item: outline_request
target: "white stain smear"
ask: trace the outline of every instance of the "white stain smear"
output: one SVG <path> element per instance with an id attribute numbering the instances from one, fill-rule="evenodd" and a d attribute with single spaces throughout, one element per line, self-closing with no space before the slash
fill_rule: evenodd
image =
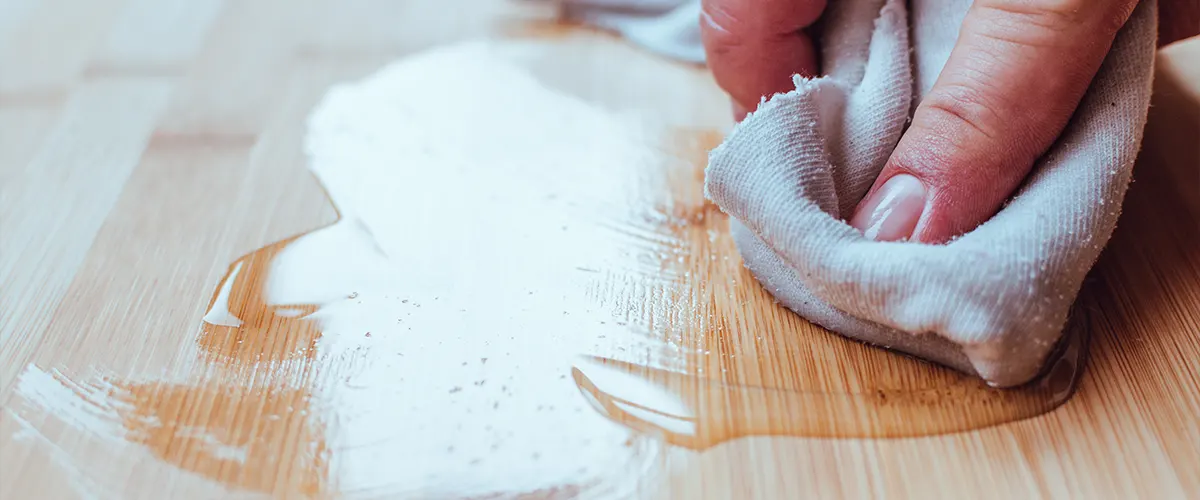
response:
<path id="1" fill-rule="evenodd" d="M 521 47 L 471 44 L 441 49 L 396 63 L 361 82 L 334 88 L 310 117 L 307 144 L 312 167 L 343 218 L 335 225 L 300 238 L 276 257 L 266 292 L 272 304 L 323 304 L 311 317 L 321 323 L 318 351 L 324 357 L 366 350 L 366 362 L 346 377 L 343 389 L 323 392 L 324 404 L 337 415 L 330 431 L 338 489 L 366 494 L 475 496 L 561 491 L 580 496 L 628 496 L 656 462 L 658 443 L 637 437 L 591 409 L 570 376 L 571 364 L 579 353 L 645 358 L 654 356 L 662 346 L 632 335 L 615 314 L 588 294 L 597 282 L 635 270 L 650 247 L 613 230 L 614 222 L 636 219 L 647 211 L 644 191 L 665 160 L 656 130 L 632 115 L 615 114 L 551 90 L 518 68 Z M 618 351 L 610 339 L 623 339 Z"/>
<path id="2" fill-rule="evenodd" d="M 34 407 L 47 410 L 56 418 L 91 435 L 121 441 L 124 437 L 124 430 L 117 409 L 121 402 L 109 398 L 103 389 L 93 384 L 80 384 L 70 379 L 57 370 L 42 371 L 33 365 L 29 365 L 18 380 L 16 391 L 26 403 Z"/>
<path id="3" fill-rule="evenodd" d="M 392 64 L 365 80 L 333 88 L 310 117 L 306 148 L 313 170 L 342 216 L 338 223 L 297 238 L 272 258 L 264 287 L 266 305 L 277 312 L 317 310 L 301 320 L 318 322 L 321 335 L 310 363 L 323 375 L 311 383 L 307 412 L 314 412 L 327 461 L 331 493 L 352 497 L 508 497 L 528 494 L 551 497 L 627 497 L 654 487 L 663 456 L 660 443 L 610 421 L 590 407 L 571 376 L 572 363 L 584 354 L 661 367 L 676 352 L 622 320 L 646 315 L 664 256 L 671 252 L 671 236 L 657 232 L 672 201 L 663 189 L 664 162 L 675 161 L 662 151 L 662 130 L 636 115 L 611 112 L 550 89 L 521 69 L 525 46 L 475 43 L 442 48 Z M 19 397 L 89 435 L 128 439 L 119 421 L 121 398 L 100 385 L 84 386 L 30 367 L 18 388 Z M 215 326 L 242 328 L 251 318 L 238 318 L 228 304 L 240 265 L 227 278 L 205 320 Z M 245 461 L 246 452 L 211 436 L 211 456 Z M 255 334 L 282 335 L 260 325 Z M 268 372 L 279 366 L 252 360 Z"/>
<path id="4" fill-rule="evenodd" d="M 20 430 L 11 436 L 12 445 L 33 446 L 56 466 L 61 476 L 48 480 L 63 480 L 80 499 L 111 499 L 128 498 L 133 494 L 171 485 L 201 497 L 255 498 L 259 495 L 232 491 L 216 482 L 159 461 L 144 447 L 133 440 L 125 423 L 129 418 L 140 418 L 130 415 L 129 395 L 97 375 L 73 379 L 58 370 L 44 370 L 30 364 L 18 379 L 15 394 L 17 404 L 4 410 L 3 418 L 15 423 Z M 150 427 L 163 425 L 152 417 L 140 419 L 138 424 Z"/>
<path id="5" fill-rule="evenodd" d="M 97 377 L 85 378 L 83 383 L 73 380 L 57 370 L 42 371 L 33 365 L 29 365 L 18 381 L 17 392 L 28 406 L 47 411 L 51 416 L 92 437 L 113 444 L 124 444 L 139 437 L 131 435 L 131 428 L 144 432 L 148 429 L 162 428 L 164 424 L 155 415 L 143 416 L 137 414 L 130 402 L 134 396 L 126 389 L 112 385 L 107 380 Z M 247 451 L 245 447 L 226 444 L 217 437 L 203 429 L 175 424 L 179 428 L 174 432 L 177 438 L 190 438 L 205 447 L 212 456 L 237 462 L 245 462 Z M 31 427 L 26 426 L 26 432 L 34 432 Z"/>

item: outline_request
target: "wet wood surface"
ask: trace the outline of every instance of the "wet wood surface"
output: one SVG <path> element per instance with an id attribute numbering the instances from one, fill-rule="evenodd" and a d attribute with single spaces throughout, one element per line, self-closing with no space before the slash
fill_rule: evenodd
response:
<path id="1" fill-rule="evenodd" d="M 1083 377 L 1065 405 L 1054 391 L 993 391 L 955 372 L 839 338 L 781 309 L 741 266 L 721 213 L 702 199 L 704 156 L 729 126 L 727 101 L 701 67 L 669 62 L 604 33 L 554 24 L 552 6 L 540 2 L 454 1 L 0 0 L 0 498 L 211 498 L 215 497 L 496 498 L 644 497 L 648 498 L 977 497 L 1186 498 L 1200 491 L 1200 152 L 1200 39 L 1163 50 L 1146 143 L 1116 236 L 1081 293 L 1072 329 L 1091 340 Z M 359 81 L 404 58 L 388 78 L 326 94 L 335 85 Z"/>

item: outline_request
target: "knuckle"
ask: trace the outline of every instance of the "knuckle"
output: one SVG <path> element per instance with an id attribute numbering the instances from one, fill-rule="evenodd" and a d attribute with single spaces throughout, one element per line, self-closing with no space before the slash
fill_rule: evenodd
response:
<path id="1" fill-rule="evenodd" d="M 985 12 L 992 22 L 1002 28 L 1000 33 L 1025 34 L 1031 38 L 1024 42 L 1036 42 L 1040 34 L 1057 34 L 1065 32 L 1094 33 L 1096 29 L 1107 35 L 1114 34 L 1123 26 L 1137 4 L 1138 0 L 988 0 L 975 3 L 977 7 Z"/>
<path id="2" fill-rule="evenodd" d="M 933 90 L 921 105 L 927 112 L 932 114 L 931 118 L 948 128 L 952 127 L 961 131 L 965 128 L 968 133 L 960 135 L 968 137 L 980 137 L 990 140 L 995 138 L 999 132 L 995 125 L 1002 114 L 1000 110 L 1004 104 L 982 84 L 964 83 L 948 83 Z"/>
<path id="3" fill-rule="evenodd" d="M 1073 25 L 1084 19 L 1085 14 L 1089 9 L 1089 5 L 1095 1 L 1083 0 L 1040 0 L 1032 1 L 1010 0 L 989 0 L 977 4 L 984 10 L 993 11 L 997 14 L 1013 18 L 1018 21 L 1040 27 L 1049 28 L 1054 28 Z"/>

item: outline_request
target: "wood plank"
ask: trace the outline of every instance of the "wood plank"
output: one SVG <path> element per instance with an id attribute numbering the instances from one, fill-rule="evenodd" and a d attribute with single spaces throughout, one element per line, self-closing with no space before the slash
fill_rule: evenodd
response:
<path id="1" fill-rule="evenodd" d="M 332 221 L 334 213 L 325 196 L 304 166 L 302 147 L 304 116 L 332 82 L 361 75 L 363 62 L 330 62 L 297 68 L 263 136 L 235 140 L 231 137 L 156 135 L 149 140 L 142 160 L 130 177 L 51 319 L 34 362 L 40 365 L 92 366 L 126 380 L 176 380 L 179 384 L 149 385 L 146 390 L 170 391 L 172 387 L 199 387 L 235 383 L 271 390 L 271 380 L 258 381 L 243 372 L 222 373 L 201 363 L 194 334 L 212 285 L 240 253 Z M 79 494 L 78 487 L 95 488 L 114 497 L 159 498 L 159 489 L 146 487 L 152 484 L 190 494 L 224 488 L 220 483 L 170 467 L 141 467 L 138 461 L 167 459 L 193 460 L 205 445 L 179 455 L 169 440 L 149 454 L 141 448 L 112 444 L 110 436 L 59 430 L 46 415 L 28 411 L 26 404 L 12 403 L 22 412 L 1 417 L 4 430 L 32 435 L 3 448 L 3 463 L 33 464 L 15 471 L 15 477 L 31 478 L 5 485 L 16 491 L 37 488 L 41 471 L 57 470 L 87 478 L 83 486 L 71 485 L 60 493 L 66 498 Z M 187 405 L 201 404 L 198 415 L 221 409 L 218 393 L 176 391 Z M 235 485 L 276 484 L 268 478 L 221 473 L 222 460 L 209 460 L 210 473 Z M 112 470 L 134 469 L 133 477 L 124 483 L 112 480 Z M 287 448 L 295 443 L 286 438 L 273 444 Z M 269 449 L 270 456 L 291 453 L 285 449 Z M 279 488 L 286 488 L 289 475 L 283 471 Z M 273 468 L 289 462 L 270 459 Z"/>
<path id="2" fill-rule="evenodd" d="M 872 436 L 942 421 L 979 422 L 1002 406 L 964 389 L 957 374 L 836 337 L 784 311 L 739 267 L 720 213 L 704 206 L 697 167 L 728 124 L 726 101 L 702 68 L 673 64 L 591 30 L 537 29 L 548 5 L 379 1 L 131 2 L 56 14 L 57 0 L 0 0 L 0 12 L 23 13 L 19 21 L 0 21 L 0 63 L 29 75 L 0 74 L 0 421 L 0 497 L 192 498 L 273 496 L 485 496 L 488 491 L 556 498 L 589 490 L 588 477 L 631 496 L 661 498 L 974 497 L 1189 498 L 1200 487 L 1200 229 L 1200 152 L 1194 148 L 1200 115 L 1193 57 L 1200 40 L 1163 50 L 1145 146 L 1116 236 L 1086 285 L 1080 304 L 1093 341 L 1087 369 L 1074 397 L 1051 414 L 967 432 L 895 438 L 826 438 L 801 424 L 814 417 L 844 419 L 823 429 Z M 553 95 L 566 94 L 586 104 L 563 112 L 575 118 L 532 139 L 519 134 L 520 112 L 508 123 L 427 121 L 425 128 L 406 125 L 380 143 L 411 140 L 439 130 L 431 157 L 402 165 L 415 181 L 395 185 L 391 226 L 411 231 L 376 237 L 384 251 L 407 258 L 402 278 L 353 275 L 356 280 L 413 296 L 383 308 L 427 336 L 396 327 L 356 334 L 346 355 L 321 357 L 316 340 L 356 326 L 358 316 L 325 308 L 323 327 L 304 317 L 309 309 L 265 308 L 271 276 L 325 276 L 325 291 L 339 292 L 357 263 L 331 257 L 297 268 L 272 267 L 292 236 L 325 227 L 337 213 L 304 166 L 307 114 L 333 83 L 360 79 L 394 57 L 481 34 L 521 39 L 524 49 L 509 53 Z M 469 425 L 452 432 L 414 431 L 411 425 L 452 426 L 457 421 L 510 430 L 534 444 L 596 436 L 596 443 L 566 454 L 516 455 L 469 440 L 487 434 Z M 627 111 L 650 115 L 626 135 L 598 125 L 594 143 L 570 134 L 580 123 Z M 941 416 L 917 418 L 862 394 L 918 394 L 927 389 Z M 457 165 L 488 147 L 501 170 L 478 169 L 456 190 L 435 182 Z M 507 178 L 559 158 L 555 144 L 596 148 L 524 183 Z M 553 362 L 582 337 L 581 351 L 614 359 L 602 366 Z M 791 404 L 813 394 L 858 395 L 848 407 Z M 598 396 L 626 394 L 621 384 L 649 392 L 624 398 L 626 417 L 617 418 Z M 508 100 L 530 96 L 463 80 L 446 84 Z M 202 322 L 206 305 L 224 304 L 242 327 Z M 627 402 L 665 403 L 692 413 L 631 414 Z M 55 38 L 47 62 L 11 47 Z M 658 358 L 644 348 L 646 338 L 663 341 L 679 356 Z M 596 457 L 588 474 L 553 468 L 581 457 Z M 588 229 L 600 219 L 625 232 L 606 240 Z M 710 425 L 697 441 L 671 424 Z M 620 156 L 661 139 L 659 154 Z M 525 401 L 508 393 L 531 388 L 544 392 Z M 369 288 L 354 288 L 345 296 L 370 301 Z M 585 379 L 605 390 L 580 398 Z M 477 139 L 454 148 L 455 130 Z M 472 459 L 504 474 L 472 471 Z M 505 293 L 517 282 L 536 294 Z M 546 147 L 542 155 L 505 146 Z M 510 414 L 523 403 L 548 407 Z M 608 212 L 584 209 L 607 199 Z M 562 215 L 563 227 L 541 224 Z"/>
<path id="3" fill-rule="evenodd" d="M 224 4 L 223 0 L 132 0 L 124 8 L 87 68 L 87 75 L 131 73 L 178 76 L 183 72 L 186 66 L 201 49 L 211 26 Z"/>
<path id="4" fill-rule="evenodd" d="M 7 36 L 0 36 L 0 90 L 0 99 L 11 99 L 18 96 L 50 90 L 67 92 L 76 78 L 87 64 L 97 45 L 108 32 L 126 0 L 102 0 L 83 2 L 68 0 L 40 0 L 33 11 Z"/>
<path id="5" fill-rule="evenodd" d="M 250 2 L 225 2 L 221 11 L 212 22 L 203 46 L 187 69 L 171 104 L 158 126 L 161 133 L 173 135 L 195 135 L 254 136 L 261 131 L 279 104 L 280 90 L 289 77 L 291 49 L 299 32 L 309 25 L 309 3 L 283 0 L 266 0 Z"/>
<path id="6" fill-rule="evenodd" d="M 43 143 L 37 155 L 22 168 L 8 174 L 0 188 L 0 227 L 5 235 L 0 241 L 0 251 L 5 257 L 0 268 L 0 303 L 6 304 L 0 312 L 0 346 L 8 360 L 1 369 L 0 398 L 6 399 L 14 377 L 40 342 L 41 333 L 49 323 L 51 311 L 57 308 L 79 265 L 84 260 L 96 234 L 119 195 L 150 137 L 153 125 L 169 96 L 170 82 L 159 80 L 100 80 L 81 86 L 65 107 L 61 120 Z"/>

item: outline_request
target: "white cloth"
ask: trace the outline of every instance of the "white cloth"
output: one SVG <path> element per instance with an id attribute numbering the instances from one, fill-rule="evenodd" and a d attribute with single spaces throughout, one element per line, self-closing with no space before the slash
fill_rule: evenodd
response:
<path id="1" fill-rule="evenodd" d="M 730 227 L 748 268 L 783 304 L 812 321 L 844 335 L 897 349 L 979 375 L 994 386 L 1014 386 L 1035 378 L 1063 332 L 1068 313 L 1084 279 L 1114 229 L 1140 143 L 1149 102 L 1157 26 L 1155 1 L 1142 1 L 1118 37 L 1071 122 L 1007 206 L 979 228 L 945 245 L 870 241 L 843 221 L 869 188 L 895 146 L 920 96 L 929 90 L 948 57 L 971 0 L 912 0 L 911 15 L 901 0 L 831 1 L 821 50 L 827 76 L 814 80 L 796 79 L 797 90 L 772 98 L 732 131 L 724 144 L 711 153 L 705 191 L 733 220 Z"/>
<path id="2" fill-rule="evenodd" d="M 705 57 L 700 38 L 699 24 L 700 4 L 699 0 L 560 0 L 561 16 L 565 19 L 590 25 L 617 32 L 632 41 L 656 53 L 672 58 L 695 63 L 704 63 Z"/>
<path id="3" fill-rule="evenodd" d="M 843 221 L 874 182 L 921 97 L 929 91 L 947 60 L 972 0 L 912 0 L 908 9 L 902 0 L 844 0 L 829 3 L 820 44 L 825 77 L 796 80 L 797 90 L 773 97 L 733 130 L 726 142 L 712 153 L 706 175 L 706 194 L 732 217 L 731 230 L 748 268 L 780 302 L 815 323 L 850 337 L 914 354 L 979 376 L 995 386 L 1015 386 L 1035 378 L 1061 336 L 1071 306 L 1085 277 L 1113 231 L 1139 146 L 1149 102 L 1157 26 L 1155 1 L 1142 1 L 1120 34 L 1070 124 L 1008 205 L 984 225 L 946 245 L 869 241 Z M 610 8 L 601 23 L 663 53 L 677 52 L 682 33 L 695 33 L 695 50 L 700 50 L 697 19 L 665 23 L 657 38 L 644 32 L 653 24 L 636 25 Z M 653 6 L 640 12 L 678 13 L 686 5 L 673 0 L 564 0 L 599 17 L 594 3 Z"/>

